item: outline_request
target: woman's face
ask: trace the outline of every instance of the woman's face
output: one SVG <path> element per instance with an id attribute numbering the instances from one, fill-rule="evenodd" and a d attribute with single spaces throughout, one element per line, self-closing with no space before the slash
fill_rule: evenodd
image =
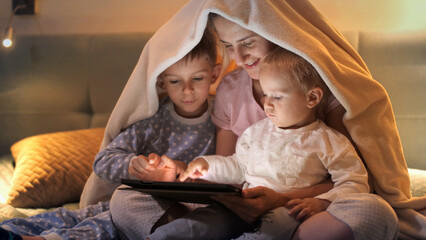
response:
<path id="1" fill-rule="evenodd" d="M 258 80 L 259 76 L 260 65 L 267 54 L 274 48 L 273 44 L 261 36 L 234 23 L 222 17 L 219 16 L 213 19 L 213 23 L 221 42 L 230 58 L 239 66 L 245 69 L 251 78 Z"/>

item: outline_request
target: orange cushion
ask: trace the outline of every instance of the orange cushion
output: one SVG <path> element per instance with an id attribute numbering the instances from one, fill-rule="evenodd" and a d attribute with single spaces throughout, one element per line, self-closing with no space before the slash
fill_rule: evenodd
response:
<path id="1" fill-rule="evenodd" d="M 95 156 L 99 150 L 100 145 L 103 138 L 105 128 L 96 128 L 94 129 L 88 129 L 44 134 L 30 137 L 19 141 L 12 145 L 11 150 L 13 156 L 16 162 L 16 165 L 8 198 L 7 203 L 15 207 L 43 207 L 41 208 L 55 207 L 65 203 L 78 202 L 81 193 L 85 183 L 92 170 L 92 166 Z"/>

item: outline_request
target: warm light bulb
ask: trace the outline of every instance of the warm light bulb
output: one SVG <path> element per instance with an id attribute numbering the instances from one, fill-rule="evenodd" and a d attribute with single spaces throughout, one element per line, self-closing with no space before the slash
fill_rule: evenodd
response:
<path id="1" fill-rule="evenodd" d="M 6 33 L 2 43 L 5 48 L 7 48 L 11 47 L 13 43 L 12 38 L 13 30 L 11 26 L 9 26 L 8 28 L 7 26 L 5 33 Z"/>
<path id="2" fill-rule="evenodd" d="M 2 43 L 5 48 L 7 48 L 11 47 L 13 42 L 12 41 L 11 39 L 7 38 L 5 38 Z"/>

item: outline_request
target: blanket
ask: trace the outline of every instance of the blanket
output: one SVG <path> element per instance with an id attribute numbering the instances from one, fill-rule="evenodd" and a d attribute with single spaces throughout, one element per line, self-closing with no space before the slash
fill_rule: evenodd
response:
<path id="1" fill-rule="evenodd" d="M 317 70 L 335 96 L 346 110 L 343 121 L 352 138 L 360 150 L 370 175 L 371 188 L 396 209 L 412 209 L 399 215 L 401 231 L 405 236 L 414 237 L 426 236 L 426 218 L 416 211 L 426 208 L 426 197 L 411 197 L 409 177 L 400 139 L 389 97 L 386 91 L 371 75 L 366 65 L 358 54 L 345 39 L 308 0 L 191 0 L 181 10 L 158 30 L 146 45 L 135 68 L 122 93 L 109 119 L 101 148 L 105 147 L 120 131 L 136 121 L 152 116 L 157 111 L 158 105 L 156 79 L 161 72 L 187 54 L 200 40 L 207 23 L 209 12 L 216 13 L 307 59 Z M 406 226 L 406 221 L 416 221 L 419 227 L 415 232 Z M 97 178 L 92 174 L 91 178 Z"/>

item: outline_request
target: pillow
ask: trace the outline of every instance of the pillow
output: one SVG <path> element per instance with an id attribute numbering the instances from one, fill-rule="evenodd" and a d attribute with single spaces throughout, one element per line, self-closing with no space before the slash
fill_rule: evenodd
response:
<path id="1" fill-rule="evenodd" d="M 19 141 L 12 145 L 11 151 L 16 163 L 16 165 L 7 201 L 7 203 L 15 207 L 25 208 L 30 207 L 32 208 L 37 207 L 42 208 L 55 207 L 65 203 L 78 202 L 85 183 L 92 170 L 92 166 L 95 156 L 99 150 L 100 145 L 103 138 L 105 128 L 88 129 L 53 133 L 32 136 Z"/>
<path id="2" fill-rule="evenodd" d="M 408 168 L 408 170 L 410 177 L 410 189 L 413 197 L 419 197 L 426 196 L 426 170 Z"/>

